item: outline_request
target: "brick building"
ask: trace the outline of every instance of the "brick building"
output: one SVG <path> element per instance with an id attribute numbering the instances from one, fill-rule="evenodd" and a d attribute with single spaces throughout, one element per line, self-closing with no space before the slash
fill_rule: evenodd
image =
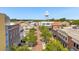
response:
<path id="1" fill-rule="evenodd" d="M 56 21 L 55 20 L 52 24 L 52 28 L 53 30 L 57 30 L 62 28 L 62 22 Z"/>
<path id="2" fill-rule="evenodd" d="M 64 47 L 70 48 L 68 49 L 71 50 L 79 50 L 79 28 L 73 29 L 75 28 L 69 27 L 65 27 L 67 28 L 60 29 L 56 31 L 54 31 L 54 36 L 55 34 L 56 38 L 60 40 Z"/>

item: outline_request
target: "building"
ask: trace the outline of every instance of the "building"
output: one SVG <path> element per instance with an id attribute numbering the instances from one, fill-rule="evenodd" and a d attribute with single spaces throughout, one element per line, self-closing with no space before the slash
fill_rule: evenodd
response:
<path id="1" fill-rule="evenodd" d="M 43 22 L 39 22 L 39 25 L 42 26 L 47 26 L 50 30 L 52 27 L 52 23 L 54 22 L 50 22 L 46 21 L 48 22 L 44 21 Z"/>
<path id="2" fill-rule="evenodd" d="M 60 29 L 54 32 L 54 36 L 55 34 L 57 39 L 58 38 L 60 40 L 64 47 L 70 48 L 68 49 L 71 50 L 77 50 L 75 51 L 79 50 L 79 27 L 76 28 L 72 27 L 66 27 L 62 29 Z"/>
<path id="3" fill-rule="evenodd" d="M 20 24 L 19 22 L 20 28 L 20 35 L 21 39 L 25 37 L 26 36 L 28 31 L 29 31 L 29 27 L 28 29 L 29 26 L 27 22 L 21 22 Z"/>
<path id="4" fill-rule="evenodd" d="M 55 20 L 52 24 L 52 28 L 53 30 L 57 30 L 62 28 L 62 22 L 56 21 Z"/>
<path id="5" fill-rule="evenodd" d="M 20 30 L 20 25 L 19 24 L 11 23 L 9 23 L 11 24 L 7 26 L 8 28 L 9 40 L 10 47 L 14 47 L 12 46 L 17 45 L 19 44 L 21 40 L 20 39 L 20 33 L 19 28 Z"/>
<path id="6" fill-rule="evenodd" d="M 22 21 L 16 21 L 18 22 L 14 22 L 14 23 L 19 25 L 19 29 L 20 39 L 23 39 L 24 37 L 23 33 L 24 35 L 24 23 L 26 22 Z"/>
<path id="7" fill-rule="evenodd" d="M 70 23 L 66 21 L 64 21 L 63 20 L 62 25 L 66 27 L 70 26 Z"/>
<path id="8" fill-rule="evenodd" d="M 8 26 L 10 22 L 10 18 L 5 14 L 0 13 L 0 50 L 3 51 L 9 49 L 9 42 L 8 35 L 7 24 Z"/>
<path id="9" fill-rule="evenodd" d="M 20 39 L 22 39 L 26 36 L 29 31 L 29 29 L 33 28 L 35 23 L 33 22 L 34 23 L 30 22 L 31 23 L 24 21 L 20 21 L 18 22 L 14 22 L 15 24 L 19 24 L 19 29 L 20 35 Z"/>
<path id="10" fill-rule="evenodd" d="M 21 41 L 24 37 L 23 32 L 24 34 L 24 30 L 22 25 L 20 24 L 19 23 L 20 27 L 19 29 L 20 35 L 20 36 Z"/>

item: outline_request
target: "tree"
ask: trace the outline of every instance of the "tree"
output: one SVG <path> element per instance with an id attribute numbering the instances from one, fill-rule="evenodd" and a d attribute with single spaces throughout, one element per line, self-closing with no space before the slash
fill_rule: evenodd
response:
<path id="1" fill-rule="evenodd" d="M 77 25 L 79 25 L 79 20 L 72 20 L 72 24 Z"/>
<path id="2" fill-rule="evenodd" d="M 30 49 L 28 47 L 28 46 L 23 45 L 25 46 L 20 46 L 16 48 L 16 51 L 30 51 Z"/>
<path id="3" fill-rule="evenodd" d="M 33 28 L 31 29 L 30 29 L 29 33 L 27 35 L 23 40 L 27 42 L 28 46 L 34 46 L 36 43 L 37 37 L 33 34 L 35 34 L 35 29 Z"/>
<path id="4" fill-rule="evenodd" d="M 12 47 L 12 49 L 10 50 L 15 51 L 29 51 L 31 50 L 27 47 L 29 46 L 23 45 L 25 46 L 16 46 Z"/>
<path id="5" fill-rule="evenodd" d="M 16 51 L 16 47 L 18 46 L 13 45 L 15 46 L 13 46 L 10 48 L 12 51 Z"/>
<path id="6" fill-rule="evenodd" d="M 30 29 L 31 30 L 29 31 L 34 33 L 36 29 L 34 27 Z"/>
<path id="7" fill-rule="evenodd" d="M 47 19 L 51 21 L 52 21 L 56 20 L 53 18 L 51 19 Z"/>
<path id="8" fill-rule="evenodd" d="M 46 44 L 46 49 L 44 50 L 49 51 L 67 51 L 68 49 L 63 47 L 63 46 L 59 40 L 54 40 Z"/>
<path id="9" fill-rule="evenodd" d="M 42 33 L 41 36 L 43 37 L 43 41 L 47 43 L 48 41 L 49 43 L 49 41 L 52 36 L 51 32 L 49 31 L 48 27 L 44 26 L 41 26 L 40 29 Z"/>
<path id="10" fill-rule="evenodd" d="M 34 37 L 34 33 L 32 36 L 31 32 L 27 38 L 28 42 L 28 44 L 32 46 L 36 43 L 36 39 L 37 39 L 35 35 Z"/>
<path id="11" fill-rule="evenodd" d="M 50 39 L 52 36 L 50 32 L 42 32 L 42 34 L 43 38 L 46 43 L 50 41 Z"/>
<path id="12" fill-rule="evenodd" d="M 66 18 L 61 18 L 58 20 L 62 21 L 66 21 Z"/>

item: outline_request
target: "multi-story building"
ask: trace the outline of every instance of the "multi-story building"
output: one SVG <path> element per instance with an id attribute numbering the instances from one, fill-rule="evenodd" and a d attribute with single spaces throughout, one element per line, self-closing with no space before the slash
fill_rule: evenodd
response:
<path id="1" fill-rule="evenodd" d="M 0 50 L 8 50 L 9 48 L 9 42 L 8 35 L 7 24 L 8 26 L 10 22 L 10 18 L 5 14 L 0 13 Z"/>
<path id="2" fill-rule="evenodd" d="M 63 46 L 69 48 L 71 50 L 79 50 L 79 28 L 69 27 L 65 27 L 67 28 L 60 29 L 53 33 L 56 35 L 56 39 L 57 38 L 62 42 Z"/>
<path id="3" fill-rule="evenodd" d="M 11 48 L 14 44 L 15 45 L 19 44 L 20 40 L 20 28 L 19 30 L 20 26 L 19 24 L 14 24 L 10 22 L 10 18 L 5 14 L 0 13 L 0 49 L 1 51 L 10 50 L 10 46 Z"/>
<path id="4" fill-rule="evenodd" d="M 18 45 L 19 44 L 21 40 L 20 39 L 20 30 L 19 32 L 20 25 L 19 24 L 11 23 L 9 23 L 11 24 L 7 26 L 8 28 L 9 40 L 10 47 L 12 47 L 14 45 Z"/>
<path id="5" fill-rule="evenodd" d="M 24 34 L 23 36 L 24 32 L 24 27 L 23 29 L 24 25 L 23 27 L 24 23 L 23 21 L 16 21 L 18 22 L 14 22 L 14 23 L 19 25 L 19 29 L 20 39 L 23 39 L 24 38 Z"/>

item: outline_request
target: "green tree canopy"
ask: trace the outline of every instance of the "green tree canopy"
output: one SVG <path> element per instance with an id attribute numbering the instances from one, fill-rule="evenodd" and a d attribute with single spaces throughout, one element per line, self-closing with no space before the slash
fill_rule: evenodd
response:
<path id="1" fill-rule="evenodd" d="M 29 51 L 31 50 L 27 47 L 29 46 L 23 45 L 25 46 L 16 46 L 12 47 L 12 50 L 15 51 Z"/>
<path id="2" fill-rule="evenodd" d="M 31 29 L 30 29 L 29 33 L 27 35 L 23 40 L 29 43 L 28 44 L 28 45 L 33 46 L 35 44 L 36 44 L 37 37 L 33 34 L 35 34 L 35 29 L 33 28 Z"/>
<path id="3" fill-rule="evenodd" d="M 58 20 L 62 21 L 66 21 L 66 18 L 61 18 Z"/>
<path id="4" fill-rule="evenodd" d="M 72 24 L 77 25 L 79 25 L 79 20 L 72 20 Z"/>
<path id="5" fill-rule="evenodd" d="M 54 40 L 46 44 L 46 49 L 44 50 L 49 51 L 67 51 L 68 49 L 63 47 L 63 46 L 59 40 Z"/>
<path id="6" fill-rule="evenodd" d="M 40 26 L 40 30 L 42 34 L 40 35 L 43 37 L 43 41 L 45 41 L 47 43 L 50 39 L 52 37 L 52 33 L 49 31 L 48 27 L 44 26 Z"/>

